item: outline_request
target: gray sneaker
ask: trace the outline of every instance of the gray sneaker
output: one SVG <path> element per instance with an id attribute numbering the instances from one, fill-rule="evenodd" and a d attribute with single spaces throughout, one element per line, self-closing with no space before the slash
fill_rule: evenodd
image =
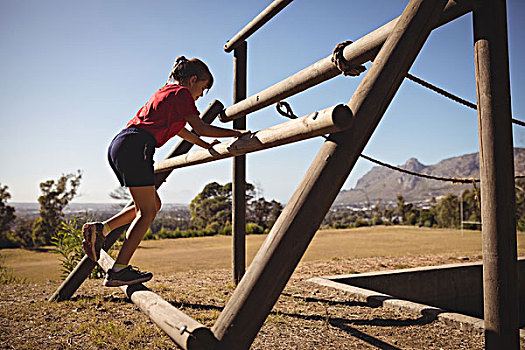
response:
<path id="1" fill-rule="evenodd" d="M 144 272 L 132 267 L 133 266 L 129 265 L 127 267 L 117 272 L 116 273 L 113 269 L 109 269 L 104 280 L 103 285 L 107 287 L 116 287 L 125 285 L 129 285 L 141 283 L 151 280 L 154 275 L 150 272 Z"/>
<path id="2" fill-rule="evenodd" d="M 84 238 L 83 243 L 83 249 L 86 254 L 89 258 L 95 262 L 99 261 L 100 255 L 100 251 L 104 243 L 105 239 L 103 233 L 104 225 L 99 222 L 95 223 L 87 223 L 83 225 L 82 229 L 82 233 Z"/>

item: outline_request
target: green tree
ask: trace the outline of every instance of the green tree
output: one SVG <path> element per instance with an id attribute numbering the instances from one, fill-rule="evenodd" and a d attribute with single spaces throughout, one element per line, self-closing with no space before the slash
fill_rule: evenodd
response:
<path id="1" fill-rule="evenodd" d="M 249 222 L 254 223 L 262 227 L 266 230 L 271 228 L 275 222 L 282 211 L 282 205 L 278 202 L 274 200 L 270 202 L 261 197 L 262 198 L 255 199 L 248 203 L 247 207 L 248 211 L 247 220 Z"/>
<path id="2" fill-rule="evenodd" d="M 7 186 L 3 186 L 2 187 L 0 183 L 0 233 L 4 233 L 10 230 L 13 222 L 16 217 L 15 212 L 15 208 L 7 204 L 7 200 L 11 198 L 10 194 Z"/>
<path id="3" fill-rule="evenodd" d="M 214 182 L 206 185 L 202 191 L 193 199 L 190 205 L 190 210 L 192 227 L 196 229 L 202 229 L 217 233 L 227 233 L 231 232 L 232 201 L 232 184 L 230 183 L 223 185 Z M 261 227 L 265 230 L 269 229 L 276 221 L 282 210 L 282 205 L 275 201 L 268 202 L 262 197 L 256 198 L 256 188 L 251 184 L 247 182 L 246 187 L 247 215 L 247 222 L 255 224 Z"/>
<path id="4" fill-rule="evenodd" d="M 458 227 L 459 221 L 458 197 L 454 195 L 450 194 L 441 199 L 435 208 L 436 214 L 436 218 L 437 224 L 441 227 L 445 227 L 449 228 Z"/>
<path id="5" fill-rule="evenodd" d="M 404 197 L 401 195 L 397 195 L 397 213 L 400 218 L 401 223 L 408 225 L 414 225 L 418 222 L 419 212 L 412 203 L 405 203 Z"/>
<path id="6" fill-rule="evenodd" d="M 109 193 L 109 196 L 113 199 L 120 201 L 124 201 L 127 202 L 131 200 L 132 200 L 130 193 L 126 189 L 125 187 L 117 187 L 116 189 Z"/>
<path id="7" fill-rule="evenodd" d="M 19 219 L 15 229 L 15 234 L 16 240 L 19 246 L 26 247 L 33 247 L 33 233 L 35 221 L 34 219 Z"/>
<path id="8" fill-rule="evenodd" d="M 424 209 L 420 210 L 420 213 L 419 218 L 417 223 L 421 228 L 421 226 L 428 227 L 432 227 L 437 224 L 435 216 L 435 211 L 433 206 L 432 208 L 428 209 Z"/>
<path id="9" fill-rule="evenodd" d="M 472 188 L 474 189 L 464 191 L 461 196 L 463 212 L 463 220 L 471 222 L 481 222 L 480 199 L 480 192 L 479 188 Z M 481 229 L 481 226 L 474 224 L 465 224 L 464 226 L 468 229 Z"/>
<path id="10" fill-rule="evenodd" d="M 220 227 L 229 224 L 231 219 L 231 206 L 232 184 L 228 183 L 224 186 L 214 181 L 213 183 L 207 184 L 201 192 L 194 198 L 190 204 L 190 212 L 193 227 L 199 229 L 207 229 L 215 231 Z"/>
<path id="11" fill-rule="evenodd" d="M 16 219 L 15 210 L 11 205 L 7 205 L 7 199 L 11 198 L 11 194 L 7 191 L 9 187 L 0 185 L 0 233 L 6 232 L 10 230 L 14 220 Z"/>
<path id="12" fill-rule="evenodd" d="M 33 244 L 36 246 L 51 244 L 51 238 L 57 231 L 61 227 L 61 223 L 64 218 L 63 210 L 76 195 L 82 175 L 79 169 L 76 174 L 64 174 L 56 180 L 48 180 L 40 183 L 40 187 L 42 194 L 38 199 L 40 206 L 39 218 L 35 222 L 33 233 Z"/>
<path id="13" fill-rule="evenodd" d="M 271 205 L 271 209 L 269 214 L 267 218 L 266 227 L 267 229 L 271 229 L 275 223 L 282 212 L 283 208 L 282 204 L 274 200 L 273 199 L 270 203 Z"/>
<path id="14" fill-rule="evenodd" d="M 7 200 L 12 197 L 8 191 L 8 187 L 0 185 L 0 248 L 7 247 L 12 247 L 17 246 L 16 241 L 13 236 L 11 232 L 12 225 L 16 217 L 15 212 L 15 208 L 7 204 Z"/>

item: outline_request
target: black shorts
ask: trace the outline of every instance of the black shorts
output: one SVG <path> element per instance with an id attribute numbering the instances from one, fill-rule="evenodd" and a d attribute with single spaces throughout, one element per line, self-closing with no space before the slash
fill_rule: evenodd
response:
<path id="1" fill-rule="evenodd" d="M 123 130 L 115 136 L 108 148 L 108 160 L 119 181 L 121 186 L 132 187 L 153 186 L 155 183 L 155 179 L 153 167 L 153 156 L 155 151 L 156 141 L 153 135 L 147 131 L 135 127 L 131 127 Z"/>

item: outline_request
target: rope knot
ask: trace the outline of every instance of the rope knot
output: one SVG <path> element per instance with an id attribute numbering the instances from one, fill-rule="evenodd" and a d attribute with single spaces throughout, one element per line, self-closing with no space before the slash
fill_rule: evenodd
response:
<path id="1" fill-rule="evenodd" d="M 340 71 L 346 76 L 350 75 L 351 76 L 358 76 L 367 69 L 362 65 L 352 65 L 345 59 L 343 54 L 344 48 L 353 42 L 349 40 L 340 43 L 334 48 L 331 60 Z"/>

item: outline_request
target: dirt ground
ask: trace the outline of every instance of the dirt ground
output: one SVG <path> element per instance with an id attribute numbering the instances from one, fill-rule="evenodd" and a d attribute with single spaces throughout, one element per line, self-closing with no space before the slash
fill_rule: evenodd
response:
<path id="1" fill-rule="evenodd" d="M 445 264 L 480 260 L 479 256 L 427 255 L 389 258 L 385 257 L 346 259 L 337 259 L 321 262 L 306 262 L 299 265 L 253 343 L 253 349 L 484 349 L 483 334 L 473 334 L 456 329 L 441 322 L 406 312 L 388 310 L 382 307 L 374 308 L 349 298 L 344 292 L 310 283 L 307 279 L 318 276 L 394 269 L 400 266 L 413 267 Z M 142 313 L 118 288 L 110 289 L 103 287 L 100 280 L 87 280 L 79 289 L 71 301 L 48 303 L 47 299 L 56 289 L 60 282 L 28 283 L 17 283 L 0 286 L 0 349 L 161 349 L 176 348 L 175 344 Z M 180 272 L 172 274 L 158 274 L 146 285 L 175 306 L 205 325 L 212 326 L 234 289 L 229 268 L 216 270 Z"/>

